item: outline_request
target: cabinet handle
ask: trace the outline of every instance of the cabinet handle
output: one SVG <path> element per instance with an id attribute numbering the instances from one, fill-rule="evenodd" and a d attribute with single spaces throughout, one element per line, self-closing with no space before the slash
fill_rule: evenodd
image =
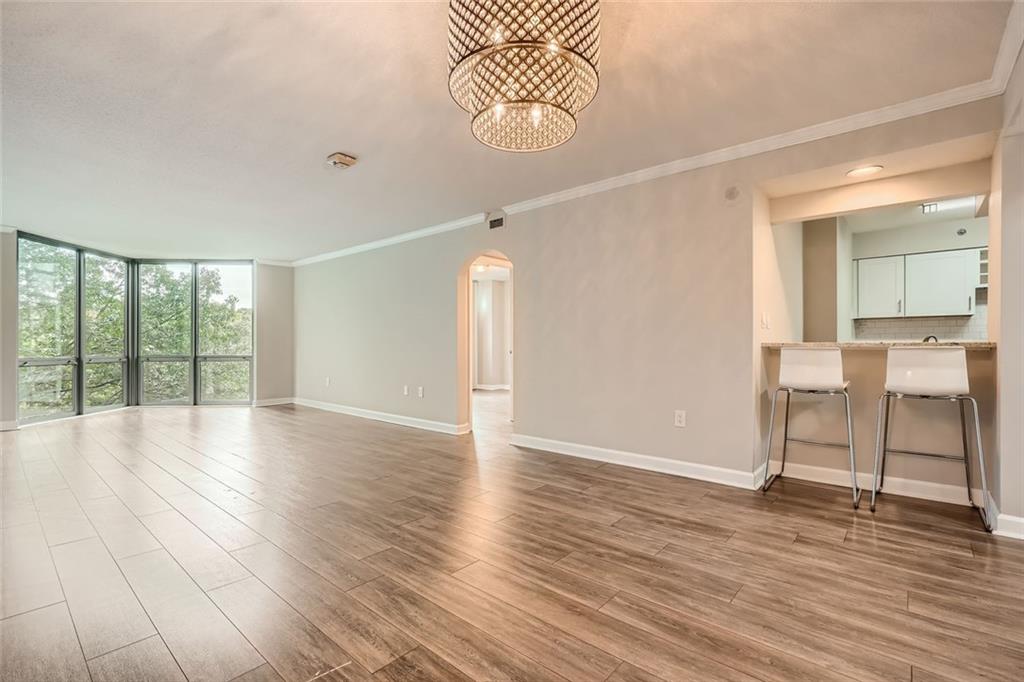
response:
<path id="1" fill-rule="evenodd" d="M 901 313 L 902 311 L 902 301 L 900 298 L 897 302 L 897 313 Z"/>
<path id="2" fill-rule="evenodd" d="M 968 311 L 972 310 L 973 302 L 973 297 L 969 295 L 968 300 Z"/>

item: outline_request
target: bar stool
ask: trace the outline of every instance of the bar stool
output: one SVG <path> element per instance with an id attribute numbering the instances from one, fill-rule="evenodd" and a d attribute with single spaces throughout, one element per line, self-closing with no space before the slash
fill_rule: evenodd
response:
<path id="1" fill-rule="evenodd" d="M 807 444 L 848 448 L 849 452 L 853 507 L 858 508 L 861 495 L 856 476 L 856 465 L 848 382 L 844 378 L 841 350 L 837 347 L 811 348 L 797 348 L 783 347 L 781 351 L 779 385 L 773 396 L 764 462 L 764 477 L 761 489 L 765 494 L 776 478 L 783 476 L 788 441 L 793 441 Z M 844 399 L 846 413 L 847 443 L 836 443 L 793 438 L 789 437 L 790 397 L 794 393 L 840 396 Z M 781 468 L 778 474 L 769 475 L 771 449 L 777 401 L 781 391 L 786 393 L 784 425 L 784 435 Z"/>
<path id="2" fill-rule="evenodd" d="M 893 347 L 888 350 L 885 391 L 879 398 L 875 453 L 870 510 L 875 511 L 876 498 L 883 486 L 886 455 L 891 453 L 964 461 L 969 504 L 977 510 L 986 530 L 991 532 L 992 528 L 984 508 L 988 495 L 979 413 L 977 402 L 970 394 L 965 348 L 957 346 L 929 347 Z M 894 397 L 898 399 L 942 400 L 959 403 L 962 443 L 962 455 L 954 455 L 906 450 L 890 449 L 888 445 L 895 407 L 891 402 Z M 982 490 L 984 499 L 981 506 L 975 504 L 973 497 L 965 405 L 969 401 L 973 409 L 976 445 L 979 460 Z"/>

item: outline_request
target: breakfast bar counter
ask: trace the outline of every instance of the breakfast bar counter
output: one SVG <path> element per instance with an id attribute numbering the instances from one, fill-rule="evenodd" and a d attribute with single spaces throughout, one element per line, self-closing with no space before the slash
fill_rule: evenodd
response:
<path id="1" fill-rule="evenodd" d="M 879 396 L 884 392 L 887 349 L 898 346 L 961 346 L 965 348 L 971 393 L 979 402 L 982 435 L 990 475 L 996 468 L 999 454 L 995 451 L 994 424 L 995 411 L 996 343 L 989 341 L 949 341 L 939 342 L 870 340 L 845 342 L 770 342 L 762 344 L 758 407 L 763 445 L 766 435 L 771 396 L 777 386 L 781 349 L 785 347 L 809 348 L 838 347 L 842 350 L 844 376 L 849 382 L 858 477 L 864 487 L 869 485 L 873 464 Z M 895 400 L 891 448 L 959 455 L 962 451 L 958 405 L 947 401 Z M 896 455 L 888 458 L 885 489 L 891 492 L 967 504 L 963 464 L 920 457 Z M 846 442 L 845 416 L 841 401 L 822 396 L 793 394 L 791 405 L 790 436 L 800 439 L 837 442 Z M 786 470 L 794 476 L 849 486 L 849 454 L 841 448 L 821 447 L 795 442 L 789 445 Z M 777 463 L 781 453 L 781 414 L 777 424 L 773 458 Z M 980 475 L 976 470 L 972 480 L 977 488 Z"/>
<path id="2" fill-rule="evenodd" d="M 916 341 L 884 340 L 863 340 L 861 341 L 837 342 L 770 342 L 762 344 L 762 348 L 769 350 L 778 350 L 783 347 L 812 348 L 833 348 L 837 347 L 843 350 L 884 350 L 893 346 L 908 347 L 960 346 L 970 351 L 980 351 L 995 350 L 996 342 L 975 340 L 930 342 Z"/>

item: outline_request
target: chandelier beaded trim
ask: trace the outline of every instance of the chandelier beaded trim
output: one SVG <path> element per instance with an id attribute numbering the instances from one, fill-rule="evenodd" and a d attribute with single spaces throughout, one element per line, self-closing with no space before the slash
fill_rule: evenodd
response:
<path id="1" fill-rule="evenodd" d="M 599 86 L 600 12 L 598 0 L 536 0 L 452 0 L 449 4 L 449 90 L 456 103 L 472 116 L 472 134 L 486 145 L 506 151 L 525 152 L 549 149 L 568 141 L 577 129 L 577 114 L 594 99 Z"/>

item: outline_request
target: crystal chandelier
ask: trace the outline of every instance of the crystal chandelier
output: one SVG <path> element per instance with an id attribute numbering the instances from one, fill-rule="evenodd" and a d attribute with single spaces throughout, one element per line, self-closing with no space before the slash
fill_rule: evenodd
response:
<path id="1" fill-rule="evenodd" d="M 472 115 L 472 134 L 484 144 L 501 150 L 523 152 L 550 149 L 569 140 L 577 129 L 576 114 L 593 100 L 599 85 L 600 12 L 598 0 L 452 0 L 449 4 L 449 90 L 456 103 Z"/>

